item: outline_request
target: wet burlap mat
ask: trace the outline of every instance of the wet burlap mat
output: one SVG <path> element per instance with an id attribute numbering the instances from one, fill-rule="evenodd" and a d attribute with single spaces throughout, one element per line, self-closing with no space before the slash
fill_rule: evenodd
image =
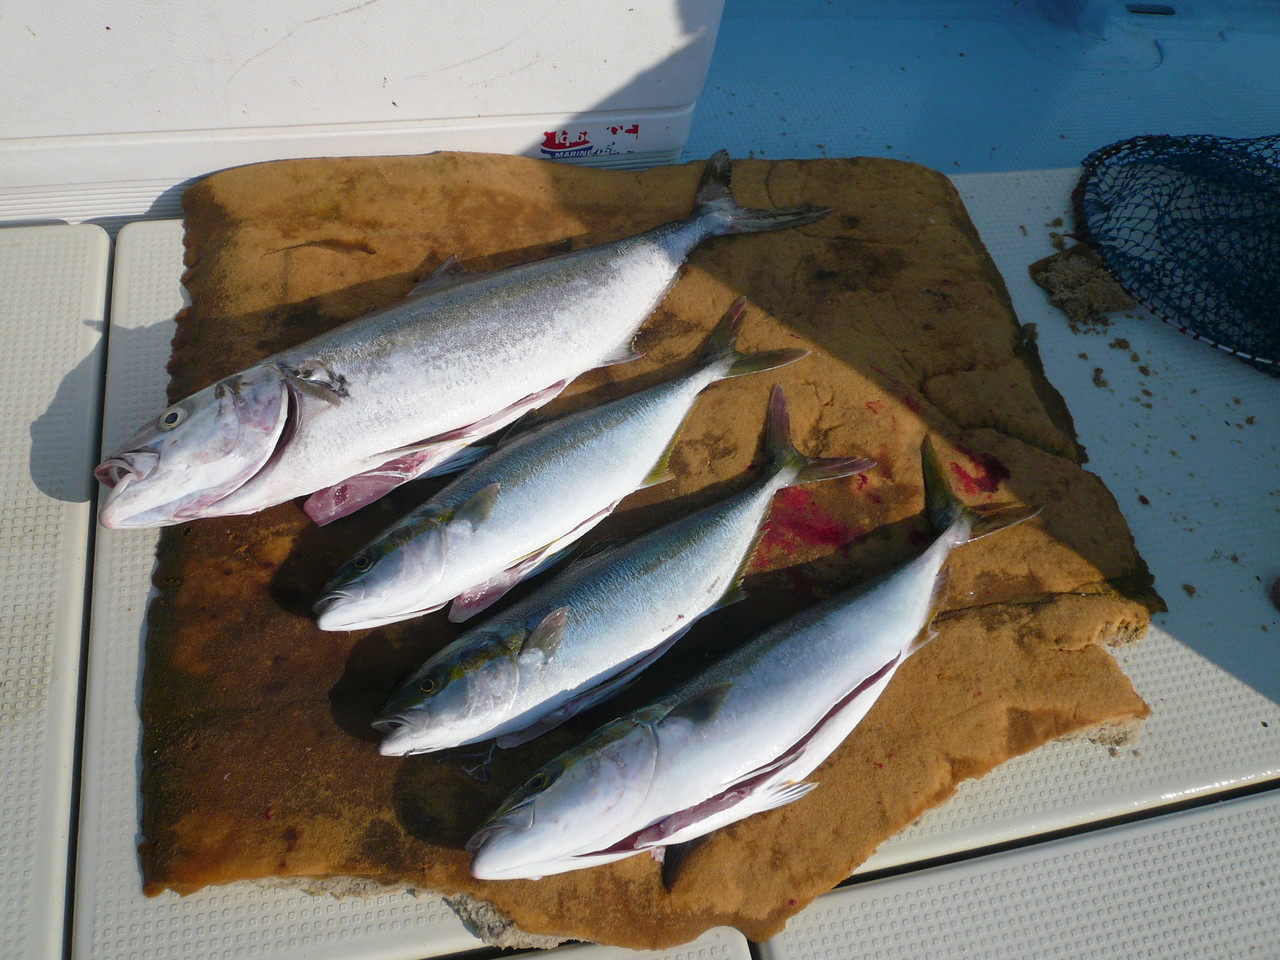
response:
<path id="1" fill-rule="evenodd" d="M 308 613 L 327 577 L 365 540 L 437 487 L 425 480 L 327 528 L 313 527 L 293 502 L 244 518 L 201 520 L 164 531 L 145 648 L 142 865 L 148 894 L 248 879 L 359 889 L 358 881 L 422 888 L 491 905 L 524 932 L 647 948 L 687 941 L 712 925 L 731 924 L 758 941 L 843 878 L 881 842 L 972 778 L 1055 737 L 1138 720 L 1149 711 L 1102 645 L 1138 638 L 1159 601 L 1114 499 L 1082 462 L 1068 412 L 1021 334 L 1003 285 L 947 179 L 917 165 L 871 158 L 735 163 L 734 195 L 744 206 L 831 205 L 831 216 L 798 230 L 716 238 L 702 245 L 637 340 L 643 359 L 586 374 L 546 410 L 561 411 L 655 382 L 690 360 L 733 298 L 744 293 L 751 302 L 739 342 L 745 351 L 807 346 L 809 357 L 776 371 L 715 384 L 700 398 L 671 459 L 675 479 L 634 495 L 588 539 L 628 537 L 745 485 L 758 452 L 771 383 L 784 385 L 797 446 L 808 455 L 873 457 L 878 465 L 864 475 L 782 491 L 746 582 L 748 598 L 705 619 L 624 696 L 521 748 L 495 753 L 485 779 L 467 772 L 476 755 L 380 757 L 369 721 L 402 675 L 460 632 L 442 614 L 358 633 L 320 633 Z M 490 811 L 537 766 L 619 712 L 641 704 L 767 625 L 915 554 L 929 541 L 918 462 L 923 433 L 931 433 L 958 493 L 970 503 L 1017 500 L 1044 506 L 1038 519 L 957 551 L 936 640 L 907 662 L 863 724 L 813 777 L 821 786 L 796 803 L 724 829 L 686 859 L 669 893 L 650 855 L 536 881 L 482 882 L 471 879 L 463 843 Z M 702 163 L 637 172 L 597 171 L 506 156 L 443 154 L 422 157 L 286 161 L 225 171 L 192 186 L 185 198 L 191 307 L 180 317 L 171 366 L 174 399 L 265 356 L 401 295 L 449 254 L 478 270 L 626 235 L 688 214 Z"/>

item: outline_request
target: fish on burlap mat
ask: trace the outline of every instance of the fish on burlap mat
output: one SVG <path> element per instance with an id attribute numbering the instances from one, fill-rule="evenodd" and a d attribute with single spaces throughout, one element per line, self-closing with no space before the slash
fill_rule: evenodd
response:
<path id="1" fill-rule="evenodd" d="M 443 613 L 363 632 L 321 633 L 309 610 L 329 575 L 366 540 L 444 481 L 422 481 L 323 529 L 312 525 L 293 502 L 248 517 L 201 520 L 163 531 L 145 645 L 142 864 L 147 894 L 252 879 L 319 889 L 422 888 L 508 919 L 525 934 L 648 948 L 677 944 L 726 923 L 761 941 L 924 811 L 1006 759 L 1068 734 L 1136 723 L 1149 710 L 1103 646 L 1139 638 L 1160 601 L 1112 495 L 1086 470 L 1065 403 L 1043 377 L 1034 345 L 1023 337 L 1002 282 L 948 180 L 916 164 L 874 159 L 735 162 L 734 195 L 744 206 L 830 205 L 831 216 L 800 229 L 712 239 L 701 246 L 637 339 L 643 358 L 584 375 L 546 410 L 561 411 L 654 383 L 687 362 L 735 296 L 750 299 L 739 345 L 747 351 L 805 346 L 808 357 L 768 375 L 730 380 L 706 390 L 682 431 L 671 462 L 675 479 L 632 495 L 590 539 L 628 537 L 744 486 L 757 462 L 771 383 L 785 387 L 797 448 L 811 456 L 870 455 L 878 464 L 863 475 L 780 492 L 745 582 L 748 598 L 705 618 L 628 692 L 521 748 L 496 752 L 486 768 L 478 752 L 382 758 L 369 722 L 400 677 L 461 631 Z M 923 512 L 918 450 L 931 433 L 957 492 L 968 502 L 1020 501 L 1044 506 L 1038 519 L 957 551 L 935 640 L 907 662 L 861 726 L 813 776 L 821 786 L 795 803 L 723 829 L 687 858 L 668 892 L 651 855 L 535 881 L 480 882 L 470 877 L 464 841 L 518 782 L 601 723 L 650 699 L 771 623 L 918 553 L 931 536 Z M 190 307 L 180 315 L 170 368 L 173 399 L 403 294 L 448 255 L 480 270 L 622 236 L 689 214 L 702 162 L 635 172 L 593 170 L 521 158 L 443 153 L 432 156 L 284 161 L 223 171 L 192 186 L 184 198 Z"/>

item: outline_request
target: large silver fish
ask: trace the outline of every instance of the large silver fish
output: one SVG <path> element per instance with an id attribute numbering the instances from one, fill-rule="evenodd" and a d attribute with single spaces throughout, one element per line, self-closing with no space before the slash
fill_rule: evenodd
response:
<path id="1" fill-rule="evenodd" d="M 739 819 L 795 801 L 818 785 L 805 779 L 861 721 L 904 661 L 930 638 L 929 626 L 939 604 L 946 558 L 959 545 L 1036 513 L 1016 504 L 977 514 L 952 499 L 927 441 L 923 454 L 929 512 L 941 534 L 922 555 L 871 583 L 846 591 L 764 632 L 667 696 L 605 726 L 534 773 L 469 840 L 474 876 L 484 879 L 533 878 L 611 862 L 645 850 L 690 841 Z"/>
<path id="2" fill-rule="evenodd" d="M 774 368 L 802 357 L 806 350 L 779 350 L 744 356 L 733 346 L 746 303 L 739 298 L 712 333 L 696 367 L 675 378 L 597 406 L 575 411 L 517 435 L 366 545 L 334 575 L 315 607 L 322 630 L 350 630 L 376 626 L 424 614 L 453 601 L 449 618 L 462 621 L 491 605 L 522 579 L 544 567 L 614 510 L 621 500 L 636 489 L 669 479 L 667 463 L 675 437 L 701 391 L 719 380 Z"/>
<path id="3" fill-rule="evenodd" d="M 852 474 L 873 465 L 862 458 L 809 459 L 792 447 L 782 391 L 776 386 L 770 401 L 766 444 L 768 463 L 761 476 L 739 493 L 632 540 L 584 559 L 498 617 L 472 629 L 430 658 L 391 698 L 373 725 L 386 735 L 379 748 L 384 755 L 406 755 L 443 749 L 493 738 L 502 748 L 526 741 L 613 694 L 667 650 L 700 616 L 741 596 L 740 580 L 776 491 L 794 484 Z"/>
<path id="4" fill-rule="evenodd" d="M 316 522 L 328 522 L 435 468 L 466 446 L 555 396 L 572 379 L 592 368 L 633 358 L 632 337 L 669 288 L 690 251 L 709 236 L 793 227 L 814 221 L 828 212 L 813 206 L 754 211 L 736 206 L 729 192 L 730 161 L 722 151 L 709 161 L 691 216 L 621 240 L 485 273 L 460 275 L 451 259 L 405 299 L 267 358 L 184 399 L 141 428 L 124 447 L 97 467 L 94 474 L 108 489 L 99 518 L 108 527 L 162 526 L 202 517 L 251 513 L 302 495 L 313 494 L 305 508 Z"/>

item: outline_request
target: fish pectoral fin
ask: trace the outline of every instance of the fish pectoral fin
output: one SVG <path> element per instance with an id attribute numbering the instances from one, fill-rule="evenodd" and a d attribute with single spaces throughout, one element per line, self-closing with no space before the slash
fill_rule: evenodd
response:
<path id="1" fill-rule="evenodd" d="M 303 364 L 295 366 L 277 362 L 278 367 L 288 380 L 299 392 L 336 406 L 349 396 L 346 377 L 321 364 Z"/>
<path id="2" fill-rule="evenodd" d="M 569 610 L 568 606 L 562 606 L 546 614 L 536 627 L 524 637 L 519 653 L 520 657 L 537 654 L 544 662 L 550 660 L 558 648 L 563 636 Z"/>
<path id="3" fill-rule="evenodd" d="M 683 628 L 614 675 L 595 686 L 582 691 L 567 699 L 552 711 L 521 730 L 513 731 L 498 738 L 498 746 L 505 748 L 520 745 L 559 725 L 579 713 L 617 695 L 637 680 L 642 673 L 674 644 L 685 633 Z"/>
<path id="4" fill-rule="evenodd" d="M 490 516 L 501 490 L 501 482 L 495 481 L 482 488 L 470 497 L 456 509 L 451 519 L 454 522 L 467 524 L 474 530 Z"/>
<path id="5" fill-rule="evenodd" d="M 429 274 L 417 283 L 406 296 L 410 298 L 452 287 L 475 276 L 474 272 L 462 266 L 455 255 L 451 254 L 444 260 Z"/>
<path id="6" fill-rule="evenodd" d="M 715 717 L 732 685 L 731 682 L 725 682 L 705 689 L 689 697 L 672 707 L 666 714 L 666 719 L 682 720 L 694 724 L 706 723 Z"/>

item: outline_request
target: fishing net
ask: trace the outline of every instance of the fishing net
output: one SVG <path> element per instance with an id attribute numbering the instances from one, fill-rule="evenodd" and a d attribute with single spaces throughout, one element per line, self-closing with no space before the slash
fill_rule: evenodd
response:
<path id="1" fill-rule="evenodd" d="M 1078 235 L 1098 251 L 1108 271 L 1135 300 L 1183 332 L 1237 356 L 1259 368 L 1280 376 L 1280 136 L 1241 139 L 1194 135 L 1137 137 L 1101 148 L 1083 160 L 1084 172 L 1073 197 Z"/>

